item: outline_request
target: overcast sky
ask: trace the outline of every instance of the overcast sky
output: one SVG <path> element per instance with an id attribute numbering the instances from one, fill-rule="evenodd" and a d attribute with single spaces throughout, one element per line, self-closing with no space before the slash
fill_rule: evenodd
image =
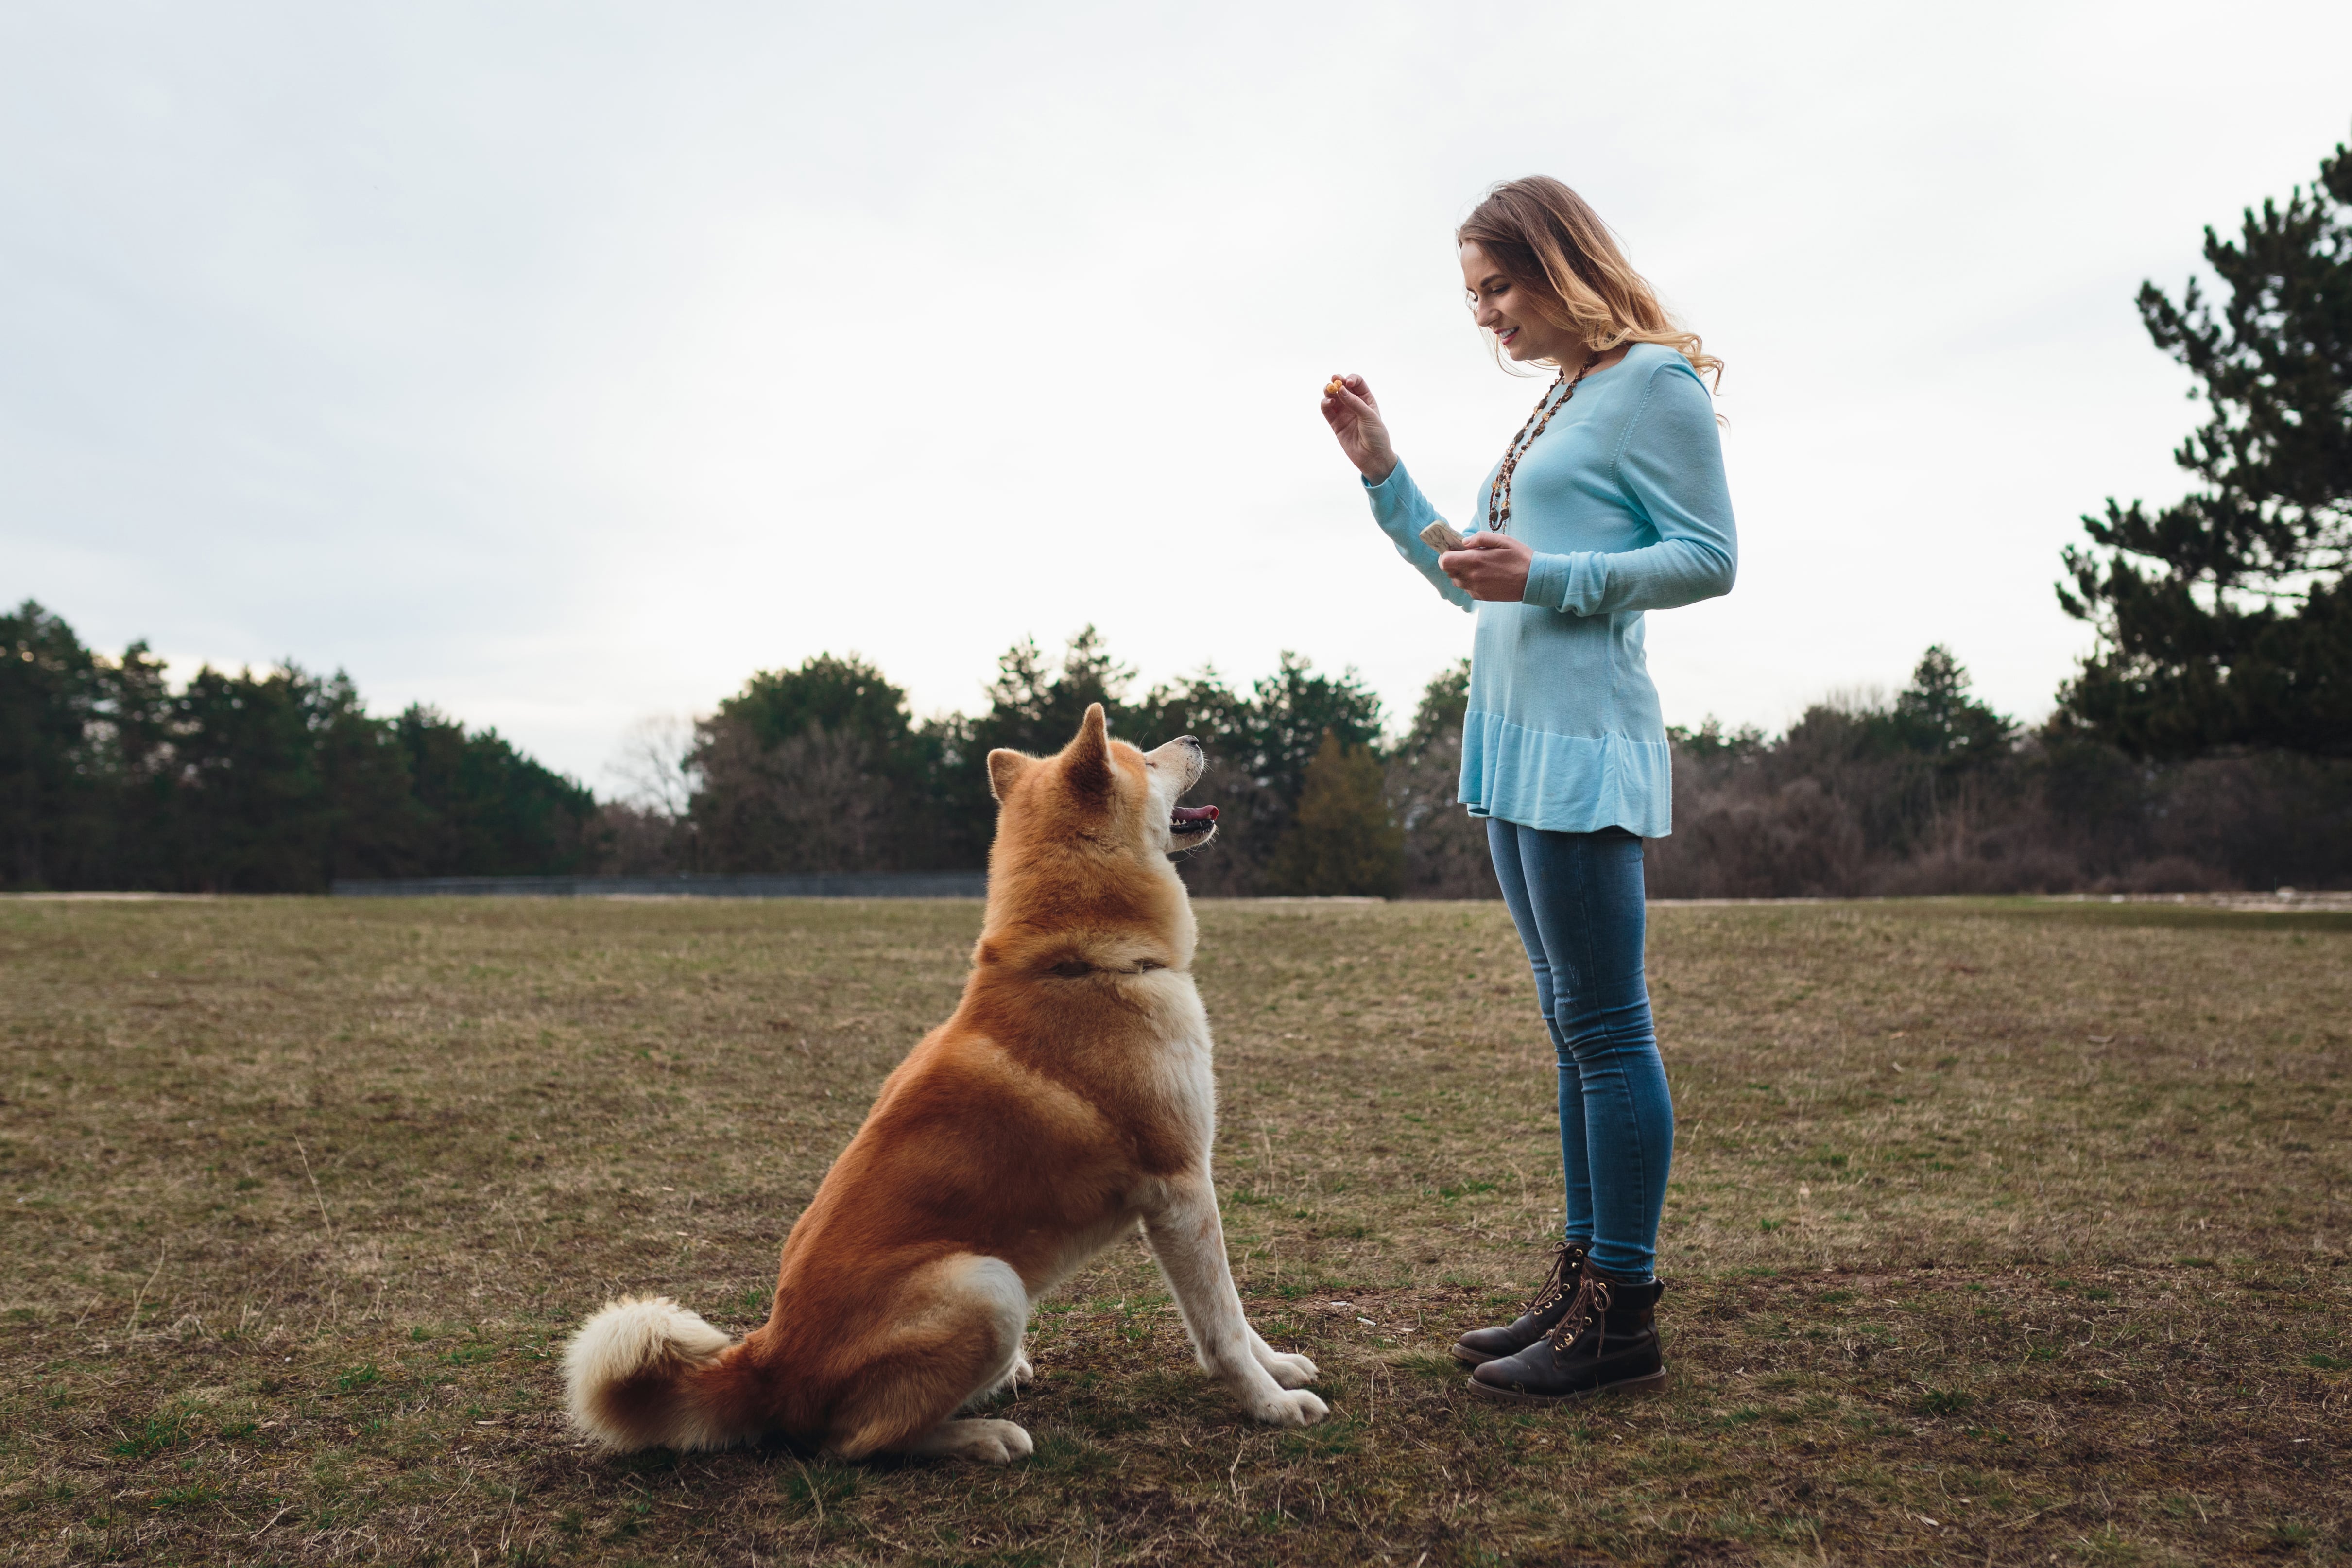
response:
<path id="1" fill-rule="evenodd" d="M 1382 542 L 1315 407 L 1330 371 L 1367 374 L 1424 490 L 1456 518 L 1541 387 L 1493 366 L 1463 310 L 1449 231 L 1493 180 L 1552 173 L 1591 199 L 1678 315 L 1729 363 L 1720 404 L 1743 562 L 1732 596 L 1651 617 L 1649 654 L 1670 721 L 1783 722 L 1828 689 L 1901 682 L 1927 643 L 1948 643 L 1999 707 L 2039 718 L 2087 638 L 2053 603 L 2058 552 L 2105 495 L 2177 496 L 2187 376 L 2147 344 L 2131 301 L 2143 277 L 2174 289 L 2196 263 L 2200 229 L 2301 182 L 2352 128 L 2352 8 L 2340 2 L 2216 5 L 117 5 L 13 0 L 0 29 L 0 598 L 37 597 L 109 652 L 140 637 L 176 661 L 347 668 L 379 711 L 425 700 L 598 784 L 633 720 L 708 709 L 756 669 L 855 649 L 908 688 L 918 712 L 976 708 L 998 652 L 1025 634 L 1050 648 L 1089 621 L 1150 680 L 1211 662 L 1246 680 L 1286 649 L 1364 672 L 1401 716 L 1471 631 Z"/>

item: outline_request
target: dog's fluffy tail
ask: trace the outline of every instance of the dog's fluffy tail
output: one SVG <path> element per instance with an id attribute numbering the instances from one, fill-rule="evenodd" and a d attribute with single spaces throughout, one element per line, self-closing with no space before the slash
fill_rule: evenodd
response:
<path id="1" fill-rule="evenodd" d="M 563 1359 L 570 1417 L 579 1430 L 611 1449 L 626 1452 L 657 1446 L 684 1450 L 716 1448 L 755 1436 L 745 1420 L 730 1375 L 736 1342 L 669 1298 L 626 1298 L 608 1303 L 587 1321 L 567 1347 Z"/>

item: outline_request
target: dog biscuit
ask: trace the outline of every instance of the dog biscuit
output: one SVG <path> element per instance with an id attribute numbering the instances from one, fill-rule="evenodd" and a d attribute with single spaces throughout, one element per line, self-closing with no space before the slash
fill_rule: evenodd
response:
<path id="1" fill-rule="evenodd" d="M 1327 384 L 1324 390 L 1326 396 L 1338 396 L 1346 390 L 1344 381 L 1339 377 L 1334 376 Z"/>
<path id="2" fill-rule="evenodd" d="M 1466 546 L 1466 539 L 1448 522 L 1440 517 L 1420 531 L 1419 539 L 1443 553 L 1460 550 Z"/>

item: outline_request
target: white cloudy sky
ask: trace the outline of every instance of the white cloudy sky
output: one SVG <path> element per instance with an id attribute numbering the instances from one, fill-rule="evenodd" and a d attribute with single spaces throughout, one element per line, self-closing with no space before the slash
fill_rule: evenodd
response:
<path id="1" fill-rule="evenodd" d="M 1314 406 L 1330 370 L 1370 375 L 1423 488 L 1456 515 L 1538 390 L 1491 365 L 1460 308 L 1449 228 L 1493 179 L 1548 171 L 1591 197 L 1679 313 L 1730 363 L 1721 405 L 1744 563 L 1730 598 L 1652 618 L 1650 651 L 1670 719 L 1780 722 L 1828 688 L 1900 681 L 1926 643 L 1949 643 L 1999 706 L 2038 717 L 2085 638 L 2053 605 L 2057 552 L 2105 494 L 2177 495 L 2168 450 L 2193 420 L 2183 374 L 2147 346 L 2130 301 L 2144 276 L 2173 287 L 2194 265 L 2200 229 L 2301 181 L 2352 127 L 2352 8 L 2336 1 L 2231 5 L 1016 5 L 16 3 L 0 26 L 0 598 L 37 597 L 109 650 L 142 636 L 176 660 L 345 667 L 380 709 L 429 700 L 595 783 L 634 719 L 708 708 L 754 669 L 854 648 L 906 685 L 919 711 L 972 707 L 1001 648 L 1094 623 L 1150 679 L 1213 662 L 1248 678 L 1287 648 L 1364 673 L 1400 709 L 1470 633 L 1381 542 Z"/>

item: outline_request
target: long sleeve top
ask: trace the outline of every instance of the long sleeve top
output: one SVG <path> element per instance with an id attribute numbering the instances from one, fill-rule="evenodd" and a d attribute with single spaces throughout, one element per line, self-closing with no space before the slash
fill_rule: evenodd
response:
<path id="1" fill-rule="evenodd" d="M 1366 486 L 1375 519 L 1401 553 L 1450 602 L 1477 616 L 1458 795 L 1473 814 L 1558 831 L 1589 832 L 1617 826 L 1646 838 L 1671 832 L 1672 769 L 1660 704 L 1644 659 L 1644 614 L 1728 593 L 1736 577 L 1737 542 L 1717 426 L 1707 388 L 1675 350 L 1643 342 L 1616 365 L 1590 374 L 1522 457 L 1515 470 L 1508 531 L 1535 552 L 1521 603 L 1477 602 L 1446 578 L 1417 532 L 1439 515 L 1400 463 L 1381 484 Z M 1486 528 L 1487 498 L 1500 460 L 1481 486 L 1464 532 Z"/>

